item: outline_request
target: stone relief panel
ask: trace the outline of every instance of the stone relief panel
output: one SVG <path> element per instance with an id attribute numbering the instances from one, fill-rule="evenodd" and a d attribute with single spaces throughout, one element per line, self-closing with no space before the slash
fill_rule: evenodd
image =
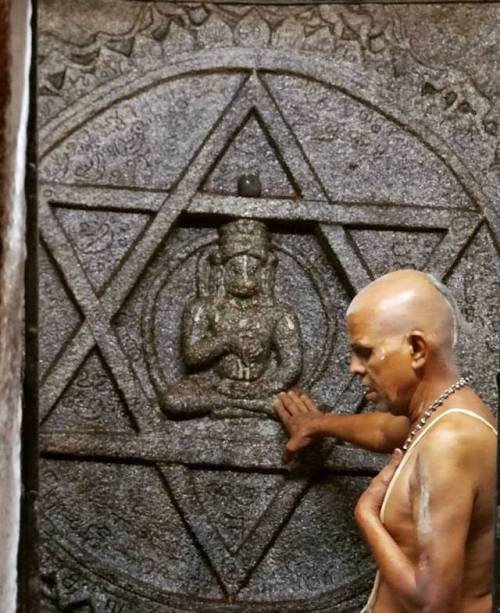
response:
<path id="1" fill-rule="evenodd" d="M 273 418 L 268 399 L 277 389 L 295 384 L 304 389 L 314 389 L 321 402 L 329 403 L 350 380 L 344 361 L 348 348 L 344 330 L 340 329 L 342 314 L 348 303 L 346 291 L 332 272 L 328 258 L 315 236 L 279 228 L 271 234 L 264 224 L 241 220 L 221 226 L 218 233 L 204 226 L 179 228 L 166 250 L 150 268 L 152 280 L 144 277 L 116 317 L 117 334 L 123 343 L 140 343 L 142 337 L 144 356 L 136 364 L 136 371 L 167 414 L 173 418 L 206 413 L 222 416 L 233 406 L 239 416 L 264 414 Z M 206 287 L 220 271 L 209 260 L 219 255 L 219 232 L 236 228 L 260 228 L 267 240 L 272 239 L 266 258 L 272 257 L 272 270 L 265 270 L 259 282 L 267 285 L 268 295 L 261 292 L 248 297 L 220 293 L 220 287 Z M 232 234 L 227 249 L 260 249 L 260 244 L 232 242 L 249 239 L 247 234 Z M 238 282 L 245 283 L 245 260 L 241 260 Z M 178 300 L 179 295 L 188 297 L 185 303 Z M 231 259 L 228 264 L 233 266 L 239 261 Z M 211 349 L 214 353 L 210 361 L 208 353 Z M 142 328 L 136 324 L 142 320 Z"/>
<path id="2" fill-rule="evenodd" d="M 267 131 L 261 117 L 254 111 L 249 113 L 240 129 L 208 176 L 202 187 L 203 191 L 215 194 L 230 194 L 237 195 L 236 188 L 239 177 L 249 172 L 253 175 L 258 177 L 264 196 L 268 197 L 293 199 L 300 196 L 298 187 L 294 182 L 294 178 L 290 170 L 278 156 L 276 145 Z"/>
<path id="3" fill-rule="evenodd" d="M 80 264 L 97 295 L 101 294 L 110 278 L 135 244 L 150 220 L 149 214 L 129 213 L 125 216 L 109 211 L 88 211 L 83 220 L 80 211 L 60 206 L 55 212 L 56 217 L 65 233 L 69 236 L 71 241 L 75 246 Z"/>
<path id="4" fill-rule="evenodd" d="M 168 189 L 178 177 L 202 142 L 205 135 L 230 99 L 240 80 L 241 76 L 218 74 L 201 78 L 194 75 L 185 80 L 166 83 L 155 88 L 154 93 L 148 90 L 128 101 L 111 107 L 105 113 L 100 114 L 73 138 L 68 139 L 40 168 L 41 177 L 49 181 L 117 186 L 135 185 L 139 188 Z"/>
<path id="5" fill-rule="evenodd" d="M 495 410 L 495 401 L 498 402 L 498 392 L 492 375 L 498 367 L 498 331 L 500 327 L 500 315 L 497 307 L 500 294 L 500 282 L 497 263 L 498 252 L 495 248 L 493 238 L 487 226 L 482 224 L 449 276 L 447 283 L 452 290 L 462 313 L 461 337 L 458 350 L 464 369 L 473 374 L 474 380 L 486 402 Z M 478 351 L 476 347 L 480 347 L 481 362 L 478 364 Z"/>
<path id="6" fill-rule="evenodd" d="M 347 231 L 351 239 L 359 250 L 367 267 L 375 278 L 398 268 L 410 268 L 424 271 L 434 252 L 447 233 L 443 231 L 410 231 L 398 229 L 364 228 L 352 228 Z M 379 254 L 379 257 L 370 257 L 371 254 Z"/>
<path id="7" fill-rule="evenodd" d="M 312 450 L 291 468 L 281 465 L 283 434 L 269 407 L 273 393 L 292 384 L 308 391 L 329 411 L 366 411 L 359 386 L 348 373 L 349 350 L 342 317 L 353 294 L 376 276 L 403 266 L 434 272 L 454 289 L 465 319 L 461 358 L 487 402 L 496 403 L 493 376 L 498 360 L 497 281 L 493 263 L 498 261 L 495 153 L 497 144 L 494 86 L 479 87 L 472 60 L 444 63 L 432 40 L 419 38 L 421 17 L 438 23 L 440 7 L 188 5 L 157 2 L 44 2 L 39 5 L 40 221 L 41 365 L 40 395 L 42 611 L 202 613 L 359 611 L 370 587 L 374 567 L 351 518 L 355 501 L 383 460 L 333 441 Z M 473 32 L 500 22 L 498 7 L 471 9 Z M 449 35 L 461 24 L 467 9 L 453 6 Z M 472 348 L 467 337 L 467 321 L 475 330 Z"/>
<path id="8" fill-rule="evenodd" d="M 40 24 L 41 116 L 46 120 L 88 92 L 127 73 L 137 74 L 165 63 L 170 55 L 220 45 L 227 47 L 295 49 L 349 63 L 361 73 L 369 73 L 382 80 L 387 88 L 403 88 L 407 101 L 432 115 L 432 120 L 444 119 L 440 128 L 450 132 L 457 128 L 463 139 L 471 136 L 477 140 L 481 130 L 493 137 L 498 134 L 498 83 L 488 77 L 491 71 L 481 69 L 485 47 L 492 71 L 498 70 L 497 36 L 498 12 L 496 7 L 484 5 L 480 17 L 476 8 L 429 6 L 312 6 L 189 5 L 160 2 L 143 2 L 132 5 L 125 2 L 103 2 L 93 9 L 83 0 L 66 0 L 60 3 L 44 2 L 39 13 Z M 413 87 L 411 94 L 405 87 L 411 83 Z M 482 45 L 470 43 L 481 39 Z"/>
<path id="9" fill-rule="evenodd" d="M 444 165 L 437 162 L 435 154 L 419 139 L 407 131 L 339 91 L 331 91 L 322 84 L 311 80 L 270 75 L 266 78 L 286 119 L 303 145 L 304 150 L 322 179 L 329 196 L 337 200 L 377 203 L 392 202 L 404 205 L 421 206 L 472 207 L 471 202 L 456 179 Z M 426 182 L 422 185 L 422 176 L 426 176 Z M 307 104 L 301 104 L 300 100 L 307 100 Z"/>
<path id="10" fill-rule="evenodd" d="M 133 416 L 129 414 L 106 364 L 98 350 L 92 350 L 82 364 L 76 376 L 67 387 L 45 420 L 46 426 L 49 430 L 76 431 L 88 431 L 133 432 L 135 423 Z"/>
<path id="11" fill-rule="evenodd" d="M 272 400 L 275 394 L 294 385 L 302 372 L 302 340 L 296 313 L 275 298 L 275 276 L 277 261 L 266 226 L 258 221 L 241 219 L 222 226 L 214 249 L 199 256 L 197 270 L 195 274 L 198 288 L 197 295 L 183 308 L 180 340 L 184 362 L 194 371 L 169 388 L 158 390 L 161 408 L 168 415 L 185 417 L 226 410 L 231 405 L 236 415 L 259 413 L 273 415 Z M 151 321 L 147 333 L 153 338 L 157 325 Z M 159 302 L 158 295 L 152 299 L 155 306 Z M 155 371 L 163 360 L 157 360 L 156 367 Z"/>
<path id="12" fill-rule="evenodd" d="M 70 293 L 61 278 L 56 265 L 43 245 L 40 248 L 38 261 L 40 286 L 44 288 L 40 295 L 39 311 L 44 323 L 46 332 L 39 340 L 39 351 L 40 373 L 43 378 L 46 374 L 48 368 L 64 345 L 68 342 L 78 325 L 82 323 L 82 316 Z M 59 309 L 64 313 L 64 317 L 60 317 Z"/>

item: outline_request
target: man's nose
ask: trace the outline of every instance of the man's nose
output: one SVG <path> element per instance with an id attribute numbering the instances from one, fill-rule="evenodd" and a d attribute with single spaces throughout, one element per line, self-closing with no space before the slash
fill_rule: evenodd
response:
<path id="1" fill-rule="evenodd" d="M 365 374 L 365 370 L 364 366 L 357 356 L 356 355 L 352 355 L 349 369 L 352 374 L 364 375 Z"/>

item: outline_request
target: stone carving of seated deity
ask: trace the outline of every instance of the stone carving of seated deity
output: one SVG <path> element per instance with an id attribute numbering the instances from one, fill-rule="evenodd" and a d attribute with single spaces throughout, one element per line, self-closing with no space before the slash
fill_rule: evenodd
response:
<path id="1" fill-rule="evenodd" d="M 184 418 L 208 414 L 217 417 L 274 416 L 272 405 L 273 396 L 296 382 L 302 371 L 302 351 L 299 324 L 293 311 L 277 301 L 274 295 L 274 283 L 277 257 L 272 248 L 267 227 L 260 221 L 241 219 L 223 225 L 219 231 L 219 237 L 215 250 L 200 257 L 197 272 L 197 296 L 184 309 L 182 322 L 181 343 L 183 359 L 190 372 L 179 382 L 168 387 L 160 398 L 161 409 L 172 417 Z"/>

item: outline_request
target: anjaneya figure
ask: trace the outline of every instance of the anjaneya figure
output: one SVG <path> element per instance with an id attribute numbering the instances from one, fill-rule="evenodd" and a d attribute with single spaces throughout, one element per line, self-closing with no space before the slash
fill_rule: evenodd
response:
<path id="1" fill-rule="evenodd" d="M 239 219 L 220 227 L 218 244 L 211 253 L 202 255 L 198 263 L 198 296 L 187 305 L 183 314 L 181 337 L 182 350 L 185 363 L 191 371 L 182 381 L 169 387 L 160 398 L 161 408 L 171 416 L 188 417 L 210 413 L 222 416 L 274 415 L 272 408 L 272 396 L 293 384 L 301 374 L 302 362 L 301 340 L 298 320 L 291 309 L 277 302 L 274 295 L 274 280 L 277 261 L 266 225 L 254 220 Z"/>

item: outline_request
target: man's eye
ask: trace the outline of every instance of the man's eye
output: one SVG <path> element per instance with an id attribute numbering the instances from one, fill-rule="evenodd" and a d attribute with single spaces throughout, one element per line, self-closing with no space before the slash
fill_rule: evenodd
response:
<path id="1" fill-rule="evenodd" d="M 370 358 L 372 353 L 372 348 L 359 347 L 355 349 L 355 351 L 356 355 L 361 358 L 365 360 L 369 359 Z"/>

